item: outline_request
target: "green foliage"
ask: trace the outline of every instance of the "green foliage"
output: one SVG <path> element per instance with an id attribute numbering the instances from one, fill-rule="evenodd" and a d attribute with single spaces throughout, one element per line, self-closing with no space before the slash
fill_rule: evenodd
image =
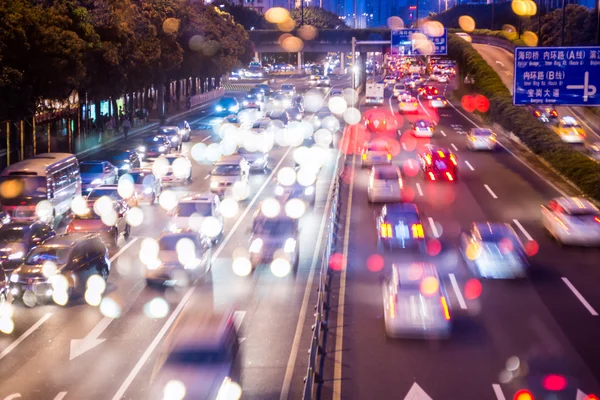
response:
<path id="1" fill-rule="evenodd" d="M 305 25 L 311 25 L 318 29 L 338 29 L 347 28 L 343 20 L 340 19 L 338 15 L 324 9 L 317 7 L 304 7 L 303 12 L 301 8 L 297 8 L 291 11 L 291 18 L 295 21 L 297 26 L 300 26 L 303 20 Z"/>
<path id="2" fill-rule="evenodd" d="M 572 4 L 566 5 L 565 42 L 565 46 L 584 45 L 596 45 L 596 33 L 597 15 L 596 11 L 580 5 Z M 562 38 L 562 9 L 556 9 L 549 13 L 542 15 L 539 39 L 541 45 L 548 46 L 560 46 Z M 528 21 L 523 28 L 530 30 L 537 34 L 538 30 L 538 18 L 536 17 Z"/>
<path id="3" fill-rule="evenodd" d="M 507 130 L 512 132 L 533 152 L 548 162 L 556 170 L 579 187 L 585 194 L 600 201 L 600 164 L 574 149 L 569 145 L 561 141 L 557 134 L 541 123 L 523 107 L 512 106 L 512 96 L 498 75 L 469 43 L 453 34 L 449 34 L 448 56 L 456 60 L 458 68 L 464 78 L 467 73 L 475 79 L 474 90 L 490 99 L 490 108 L 487 114 L 491 121 L 497 123 Z"/>
<path id="4" fill-rule="evenodd" d="M 257 29 L 274 29 L 274 26 L 266 21 L 263 14 L 261 14 L 251 8 L 225 1 L 214 2 L 215 6 L 232 15 L 232 16 L 237 23 L 243 26 L 246 30 Z"/>
<path id="5" fill-rule="evenodd" d="M 485 4 L 483 5 L 458 5 L 433 16 L 430 19 L 441 22 L 447 28 L 459 28 L 459 18 L 465 15 L 470 16 L 474 19 L 477 28 L 492 29 L 492 4 Z M 494 29 L 500 29 L 505 24 L 509 24 L 516 27 L 519 23 L 519 17 L 512 11 L 511 2 L 497 2 L 494 6 Z"/>

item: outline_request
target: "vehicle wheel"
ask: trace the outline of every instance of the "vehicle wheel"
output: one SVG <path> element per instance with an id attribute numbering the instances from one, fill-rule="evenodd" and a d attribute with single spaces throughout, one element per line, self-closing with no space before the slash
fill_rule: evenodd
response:
<path id="1" fill-rule="evenodd" d="M 106 281 L 108 280 L 109 275 L 109 271 L 107 266 L 103 266 L 100 271 L 100 274 L 102 278 Z"/>
<path id="2" fill-rule="evenodd" d="M 125 240 L 128 240 L 130 236 L 131 231 L 131 227 L 130 225 L 126 225 L 125 231 L 124 232 L 124 236 Z"/>

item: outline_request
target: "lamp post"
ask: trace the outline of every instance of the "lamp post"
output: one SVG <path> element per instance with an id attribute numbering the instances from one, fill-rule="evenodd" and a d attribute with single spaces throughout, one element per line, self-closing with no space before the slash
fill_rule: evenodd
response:
<path id="1" fill-rule="evenodd" d="M 561 42 L 561 46 L 564 46 L 565 36 L 566 13 L 566 0 L 563 0 L 562 3 L 562 25 Z"/>

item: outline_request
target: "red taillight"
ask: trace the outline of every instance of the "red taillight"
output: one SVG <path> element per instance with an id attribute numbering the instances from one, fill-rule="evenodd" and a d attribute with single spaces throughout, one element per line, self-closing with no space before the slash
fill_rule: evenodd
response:
<path id="1" fill-rule="evenodd" d="M 435 181 L 435 174 L 434 176 L 433 172 L 429 172 L 428 175 L 431 181 Z"/>
<path id="2" fill-rule="evenodd" d="M 423 226 L 420 224 L 412 224 L 411 229 L 413 237 L 414 238 L 424 238 L 424 233 Z"/>
<path id="3" fill-rule="evenodd" d="M 552 111 L 552 116 L 557 117 L 558 115 L 557 116 L 557 111 Z"/>
<path id="4" fill-rule="evenodd" d="M 438 92 L 438 91 L 436 88 L 434 91 L 434 94 L 437 94 Z"/>
<path id="5" fill-rule="evenodd" d="M 441 304 L 443 309 L 445 319 L 448 320 L 450 320 L 451 316 L 450 318 L 449 308 L 446 300 L 444 296 L 442 296 L 440 300 L 441 300 Z"/>
<path id="6" fill-rule="evenodd" d="M 600 224 L 600 217 L 595 217 L 594 220 L 595 221 Z"/>
<path id="7" fill-rule="evenodd" d="M 446 176 L 449 181 L 453 181 L 454 179 L 451 173 L 450 172 L 446 172 Z"/>
<path id="8" fill-rule="evenodd" d="M 392 231 L 391 226 L 389 223 L 385 223 L 381 225 L 380 231 L 381 237 L 385 238 L 389 238 L 392 237 Z"/>
<path id="9" fill-rule="evenodd" d="M 73 233 L 75 231 L 73 225 L 70 224 L 67 226 L 66 233 Z"/>
<path id="10" fill-rule="evenodd" d="M 455 165 L 457 165 L 457 162 L 454 156 L 454 155 L 451 154 L 450 157 L 451 162 Z"/>
<path id="11" fill-rule="evenodd" d="M 541 115 L 542 114 L 538 111 L 535 111 L 535 115 L 536 117 L 540 117 Z"/>
<path id="12" fill-rule="evenodd" d="M 439 157 L 441 158 L 445 158 L 445 154 L 444 152 L 440 150 L 440 151 L 437 152 Z"/>
<path id="13" fill-rule="evenodd" d="M 369 125 L 371 123 L 370 120 L 366 120 L 366 124 Z"/>

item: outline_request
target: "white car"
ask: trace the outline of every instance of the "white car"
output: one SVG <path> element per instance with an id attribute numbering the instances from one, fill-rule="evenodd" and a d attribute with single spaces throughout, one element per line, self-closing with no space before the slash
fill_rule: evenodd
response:
<path id="1" fill-rule="evenodd" d="M 401 171 L 399 167 L 394 165 L 382 165 L 378 166 L 373 166 L 371 170 L 368 189 L 368 196 L 369 202 L 398 202 L 402 201 L 403 181 Z"/>
<path id="2" fill-rule="evenodd" d="M 386 76 L 384 79 L 384 83 L 387 85 L 392 85 L 396 84 L 396 78 L 392 76 Z"/>
<path id="3" fill-rule="evenodd" d="M 448 338 L 452 328 L 448 296 L 436 268 L 432 263 L 415 262 L 408 264 L 393 264 L 391 274 L 382 284 L 385 330 L 387 336 L 393 338 Z"/>
<path id="4" fill-rule="evenodd" d="M 585 145 L 586 151 L 590 158 L 596 161 L 600 161 L 600 142 L 596 142 L 588 143 L 586 141 Z"/>
<path id="5" fill-rule="evenodd" d="M 398 101 L 403 102 L 408 102 L 412 100 L 413 98 L 412 94 L 411 92 L 407 90 L 403 90 L 398 93 L 397 96 Z"/>
<path id="6" fill-rule="evenodd" d="M 587 199 L 578 197 L 559 197 L 550 201 L 547 206 L 542 206 L 542 222 L 545 228 L 549 233 L 553 237 L 561 244 L 583 246 L 600 246 L 600 212 L 596 206 Z"/>
<path id="7" fill-rule="evenodd" d="M 134 187 L 134 191 L 136 192 L 138 200 L 154 204 L 162 192 L 162 183 L 161 179 L 155 176 L 151 168 L 134 168 L 125 175 L 124 175 L 119 179 L 132 179 Z M 123 178 L 128 176 L 131 178 Z"/>
<path id="8" fill-rule="evenodd" d="M 429 100 L 430 106 L 433 108 L 445 108 L 448 106 L 448 102 L 445 96 L 438 95 Z"/>
<path id="9" fill-rule="evenodd" d="M 200 231 L 210 237 L 215 244 L 223 234 L 224 228 L 224 219 L 220 211 L 220 202 L 219 198 L 216 194 L 208 193 L 202 194 L 194 194 L 182 197 L 178 202 L 177 206 L 170 212 L 171 218 L 167 226 L 167 231 L 176 231 L 182 229 L 191 229 L 195 231 Z"/>
<path id="10" fill-rule="evenodd" d="M 460 32 L 456 33 L 456 37 L 457 36 L 468 42 L 472 42 L 472 39 L 470 35 L 466 33 L 462 32 Z"/>
<path id="11" fill-rule="evenodd" d="M 399 103 L 398 108 L 399 106 L 399 111 L 403 113 L 411 113 L 418 112 L 419 105 L 417 99 L 411 95 L 410 99 L 406 100 L 401 100 Z"/>
<path id="12" fill-rule="evenodd" d="M 412 133 L 415 137 L 422 138 L 428 138 L 433 136 L 434 126 L 432 122 L 425 120 L 417 120 L 412 124 Z"/>
<path id="13" fill-rule="evenodd" d="M 406 85 L 397 83 L 397 84 L 394 85 L 393 90 L 393 96 L 398 98 L 399 94 L 405 91 L 405 86 Z"/>
<path id="14" fill-rule="evenodd" d="M 163 183 L 180 183 L 192 180 L 192 163 L 186 156 L 180 153 L 173 153 L 171 154 L 163 155 L 156 159 L 152 167 L 154 174 L 160 177 Z"/>
<path id="15" fill-rule="evenodd" d="M 473 151 L 478 150 L 495 150 L 498 145 L 496 135 L 494 132 L 489 129 L 483 128 L 472 128 L 466 135 L 466 147 Z"/>
<path id="16" fill-rule="evenodd" d="M 442 83 L 447 83 L 449 82 L 449 78 L 448 75 L 444 74 L 440 74 L 437 79 L 437 82 Z"/>
<path id="17" fill-rule="evenodd" d="M 372 141 L 367 143 L 363 146 L 361 158 L 361 167 L 371 167 L 375 165 L 382 165 L 391 164 L 392 160 L 391 148 L 387 142 L 383 141 Z"/>

